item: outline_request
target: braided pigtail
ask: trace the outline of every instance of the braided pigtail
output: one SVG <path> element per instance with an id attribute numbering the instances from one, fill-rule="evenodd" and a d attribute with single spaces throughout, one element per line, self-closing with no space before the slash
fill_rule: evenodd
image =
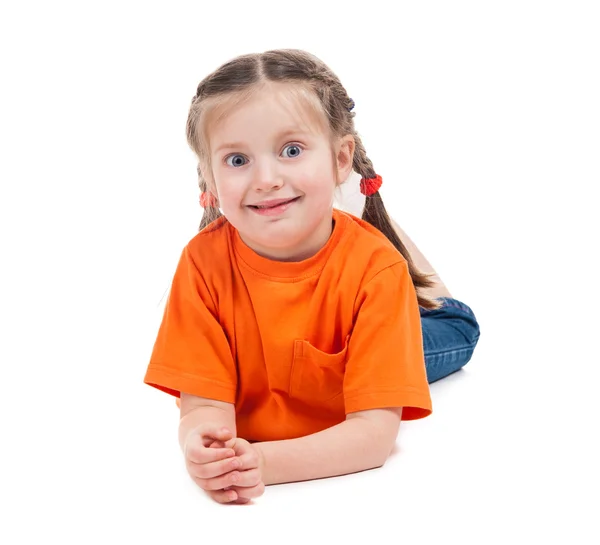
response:
<path id="1" fill-rule="evenodd" d="M 353 169 L 362 176 L 361 185 L 361 190 L 366 196 L 362 219 L 375 227 L 385 235 L 407 261 L 410 275 L 417 292 L 418 304 L 425 309 L 436 309 L 441 307 L 441 303 L 419 293 L 419 288 L 429 288 L 435 286 L 436 282 L 429 277 L 435 277 L 436 273 L 424 273 L 417 269 L 408 251 L 395 229 L 385 207 L 378 188 L 381 182 L 375 173 L 372 163 L 366 153 L 360 137 L 355 132 L 354 137 L 356 145 L 353 163 Z M 371 184 L 378 179 L 379 184 L 374 186 Z"/>
<path id="2" fill-rule="evenodd" d="M 199 164 L 197 168 L 199 190 L 200 188 L 200 204 L 204 209 L 201 221 L 199 227 L 199 231 L 203 230 L 204 228 L 217 219 L 222 216 L 222 215 L 218 207 L 218 203 L 216 198 L 213 194 L 209 192 L 208 185 L 202 174 L 200 166 Z"/>

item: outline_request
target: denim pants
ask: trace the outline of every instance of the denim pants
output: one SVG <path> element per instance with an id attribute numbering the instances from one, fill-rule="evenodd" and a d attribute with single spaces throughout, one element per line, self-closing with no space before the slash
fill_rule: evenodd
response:
<path id="1" fill-rule="evenodd" d="M 479 325 L 472 309 L 464 303 L 456 299 L 447 297 L 440 297 L 443 306 L 436 310 L 430 310 L 419 307 L 421 316 L 423 343 L 428 383 L 432 383 L 449 375 L 462 368 L 471 358 L 480 335 Z"/>

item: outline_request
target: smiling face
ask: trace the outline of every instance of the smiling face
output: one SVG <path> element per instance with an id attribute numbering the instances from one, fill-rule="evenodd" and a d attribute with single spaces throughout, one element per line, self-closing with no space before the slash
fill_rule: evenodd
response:
<path id="1" fill-rule="evenodd" d="M 238 231 L 243 241 L 257 253 L 271 259 L 297 261 L 313 256 L 327 241 L 331 233 L 333 200 L 335 187 L 346 179 L 351 171 L 355 140 L 349 135 L 331 142 L 326 120 L 311 123 L 308 111 L 286 96 L 286 84 L 271 84 L 228 113 L 226 117 L 208 127 L 212 177 L 206 177 L 211 189 L 218 197 L 220 208 L 227 219 Z"/>

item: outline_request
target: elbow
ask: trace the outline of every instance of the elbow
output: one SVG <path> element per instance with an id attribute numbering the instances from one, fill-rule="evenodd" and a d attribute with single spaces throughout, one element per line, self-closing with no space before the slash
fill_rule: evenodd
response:
<path id="1" fill-rule="evenodd" d="M 376 467 L 383 467 L 395 449 L 398 432 L 398 427 L 392 426 L 393 427 L 383 430 L 380 429 L 378 434 L 376 435 L 377 439 L 377 445 L 375 461 L 377 463 Z"/>
<path id="2" fill-rule="evenodd" d="M 369 462 L 372 469 L 383 467 L 394 450 L 397 434 L 395 433 L 380 433 L 370 438 L 369 444 L 372 456 L 370 458 Z"/>
<path id="3" fill-rule="evenodd" d="M 394 449 L 399 430 L 402 412 L 402 408 L 390 408 L 386 409 L 378 409 L 355 412 L 348 415 L 346 420 L 356 420 L 363 426 L 362 435 L 365 439 L 365 452 L 368 452 L 368 463 L 371 468 L 375 468 L 382 467 L 390 456 Z"/>
<path id="4" fill-rule="evenodd" d="M 389 456 L 383 456 L 379 454 L 377 456 L 373 455 L 368 461 L 366 465 L 365 470 L 378 469 L 384 466 Z"/>
<path id="5" fill-rule="evenodd" d="M 394 448 L 386 448 L 381 451 L 380 455 L 376 460 L 376 464 L 378 464 L 374 467 L 378 468 L 383 467 L 389 458 L 390 455 L 393 449 Z"/>
<path id="6" fill-rule="evenodd" d="M 377 469 L 382 468 L 385 464 L 387 460 L 387 458 L 382 460 L 380 459 L 378 459 L 375 463 L 370 465 L 369 469 Z"/>

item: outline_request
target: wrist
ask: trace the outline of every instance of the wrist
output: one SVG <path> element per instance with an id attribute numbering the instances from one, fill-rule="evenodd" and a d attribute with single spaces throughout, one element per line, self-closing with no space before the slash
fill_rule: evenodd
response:
<path id="1" fill-rule="evenodd" d="M 260 443 L 253 444 L 258 456 L 258 463 L 261 479 L 264 485 L 267 485 L 266 472 L 266 461 L 264 453 L 261 447 L 260 448 Z"/>

